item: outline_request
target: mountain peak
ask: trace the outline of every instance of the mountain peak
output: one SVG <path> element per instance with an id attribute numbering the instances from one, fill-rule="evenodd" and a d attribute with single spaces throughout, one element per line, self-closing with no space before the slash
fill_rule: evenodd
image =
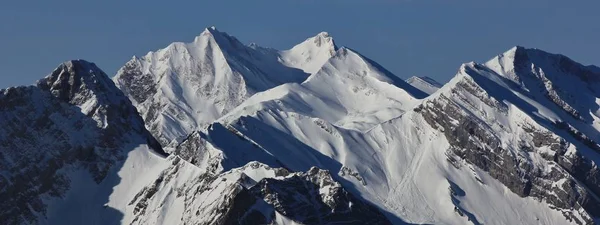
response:
<path id="1" fill-rule="evenodd" d="M 337 50 L 338 47 L 336 45 L 333 39 L 334 38 L 330 36 L 328 32 L 327 32 L 324 31 L 319 33 L 315 36 L 306 40 L 305 42 L 310 40 L 311 41 L 318 47 L 322 47 L 331 48 L 335 50 Z"/>
<path id="2" fill-rule="evenodd" d="M 113 88 L 117 89 L 107 75 L 93 63 L 80 59 L 78 60 L 71 60 L 60 64 L 51 74 L 37 82 L 38 87 L 50 91 L 52 94 L 61 99 L 71 101 L 76 101 L 76 97 L 80 92 L 89 90 L 93 92 L 105 93 Z"/>
<path id="3" fill-rule="evenodd" d="M 308 78 L 306 82 L 311 82 L 311 80 L 318 79 L 323 76 L 335 77 L 335 79 L 343 79 L 360 80 L 360 84 L 366 79 L 373 80 L 365 77 L 369 77 L 380 82 L 387 83 L 402 89 L 412 96 L 419 99 L 426 97 L 425 93 L 410 85 L 374 61 L 362 55 L 353 49 L 346 47 L 340 47 L 326 62 L 319 70 Z"/>
<path id="4" fill-rule="evenodd" d="M 76 75 L 81 76 L 89 76 L 91 72 L 92 73 L 98 71 L 102 71 L 93 63 L 82 59 L 79 59 L 75 60 L 69 60 L 62 63 L 58 65 L 56 69 L 51 73 L 51 76 L 58 76 L 61 74 L 57 74 L 57 70 L 58 71 L 66 70 L 72 73 L 85 71 L 84 72 L 86 73 L 76 73 Z"/>
<path id="5" fill-rule="evenodd" d="M 214 26 L 209 26 L 211 27 L 206 27 L 203 32 L 202 32 L 200 36 L 205 35 L 222 35 L 226 33 L 220 31 Z M 229 36 L 228 34 L 227 36 Z"/>
<path id="6" fill-rule="evenodd" d="M 335 55 L 338 49 L 332 37 L 326 32 L 320 32 L 315 36 L 311 37 L 296 45 L 291 49 L 281 52 L 282 61 L 288 66 L 301 69 L 305 72 L 311 74 L 316 73 L 328 59 Z"/>
<path id="7" fill-rule="evenodd" d="M 204 29 L 202 33 L 194 39 L 194 44 L 198 45 L 198 43 L 215 42 L 221 49 L 227 51 L 230 47 L 233 50 L 237 50 L 242 49 L 246 46 L 236 38 L 230 35 L 225 32 L 219 31 L 215 26 L 211 26 Z"/>
<path id="8" fill-rule="evenodd" d="M 85 60 L 79 59 L 77 60 L 72 60 L 66 61 L 58 65 L 56 69 L 49 75 L 40 81 L 48 80 L 65 79 L 61 77 L 67 76 L 80 77 L 84 78 L 87 77 L 102 77 L 95 74 L 103 74 L 105 75 L 103 71 L 97 67 L 94 63 Z"/>
<path id="9" fill-rule="evenodd" d="M 561 74 L 568 75 L 572 75 L 584 81 L 600 81 L 600 76 L 594 66 L 585 66 L 576 62 L 564 55 L 551 53 L 535 48 L 527 48 L 520 46 L 516 46 L 484 63 L 483 64 L 495 72 L 517 83 L 521 83 L 522 79 L 518 74 L 530 74 L 525 71 L 530 71 L 533 69 L 544 71 L 544 76 L 538 78 L 552 80 L 549 76 Z"/>

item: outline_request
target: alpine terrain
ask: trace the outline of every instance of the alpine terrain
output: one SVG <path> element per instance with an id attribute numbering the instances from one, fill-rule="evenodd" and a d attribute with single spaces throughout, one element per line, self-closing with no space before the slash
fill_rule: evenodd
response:
<path id="1" fill-rule="evenodd" d="M 32 86 L 0 89 L 0 220 L 4 224 L 399 224 L 600 224 L 600 67 L 582 65 L 562 55 L 517 46 L 483 63 L 464 63 L 448 83 L 442 85 L 429 77 L 411 77 L 405 81 L 353 49 L 337 45 L 328 33 L 322 32 L 287 50 L 277 50 L 252 43 L 248 45 L 211 26 L 190 42 L 175 42 L 164 48 L 129 60 L 112 79 L 94 64 L 83 60 L 67 61 Z"/>

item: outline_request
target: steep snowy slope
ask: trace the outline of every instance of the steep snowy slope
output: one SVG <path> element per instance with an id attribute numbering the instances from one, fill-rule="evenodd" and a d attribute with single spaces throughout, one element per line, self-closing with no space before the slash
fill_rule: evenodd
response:
<path id="1" fill-rule="evenodd" d="M 286 84 L 258 94 L 249 99 L 236 110 L 225 116 L 222 120 L 226 121 L 234 119 L 244 115 L 252 115 L 261 110 L 279 110 L 290 112 L 299 113 L 303 115 L 322 119 L 337 126 L 360 131 L 366 131 L 377 124 L 399 116 L 417 103 L 419 98 L 423 98 L 426 94 L 409 85 L 374 62 L 347 48 L 342 47 L 324 64 L 320 70 L 312 75 L 302 84 Z"/>
<path id="2" fill-rule="evenodd" d="M 130 102 L 114 85 L 112 81 L 101 71 L 95 65 L 82 60 L 64 62 L 53 72 L 34 86 L 10 88 L 0 90 L 0 197 L 0 221 L 5 224 L 38 223 L 59 224 L 80 223 L 85 220 L 104 218 L 104 222 L 118 221 L 121 214 L 112 208 L 103 208 L 102 205 L 108 201 L 108 191 L 120 180 L 116 173 L 126 158 L 131 154 L 146 155 L 151 158 L 161 158 L 155 153 L 162 153 L 162 149 L 145 128 L 143 122 Z"/>
<path id="3" fill-rule="evenodd" d="M 387 104 L 380 99 L 389 92 L 351 91 L 368 89 L 354 88 L 347 73 L 339 72 L 339 64 L 326 65 L 300 85 L 285 85 L 257 94 L 220 120 L 226 127 L 252 143 L 286 167 L 296 171 L 302 171 L 313 165 L 330 170 L 350 190 L 388 211 L 388 217 L 396 222 L 463 224 L 593 224 L 598 215 L 598 155 L 595 135 L 595 125 L 573 116 L 573 111 L 561 104 L 553 94 L 541 95 L 532 88 L 524 88 L 490 66 L 494 59 L 484 65 L 472 63 L 463 65 L 454 79 L 440 90 L 424 100 L 415 100 L 418 106 L 399 111 L 387 120 L 368 118 L 384 109 Z M 515 59 L 510 64 L 532 67 L 530 62 L 535 60 L 538 74 L 549 77 L 571 76 L 592 81 L 600 77 L 593 67 L 585 67 L 559 56 L 536 50 L 515 48 L 532 56 L 526 61 Z M 597 95 L 594 89 L 582 83 L 580 96 L 587 98 L 561 100 L 578 106 L 593 115 L 596 108 L 578 102 Z M 351 119 L 355 123 L 346 123 L 348 115 L 359 106 L 369 109 L 372 105 L 385 106 L 372 111 L 376 113 L 354 113 Z M 574 84 L 556 84 L 552 90 L 566 88 Z M 522 79 L 532 74 L 518 71 L 514 74 Z M 365 93 L 371 93 L 366 101 L 356 102 Z M 396 87 L 397 97 L 407 93 Z M 209 134 L 207 138 L 218 139 L 219 134 Z M 370 83 L 362 80 L 358 83 L 368 87 Z M 377 76 L 355 76 L 362 77 L 383 79 Z M 335 79 L 326 79 L 327 75 L 335 75 Z M 327 73 L 332 68 L 338 69 L 333 73 Z M 330 61 L 338 60 L 335 55 Z"/>
<path id="4" fill-rule="evenodd" d="M 407 83 L 420 90 L 428 94 L 431 94 L 438 90 L 442 85 L 433 79 L 429 77 L 421 77 L 413 76 L 404 81 L 408 82 Z"/>
<path id="5" fill-rule="evenodd" d="M 305 80 L 309 74 L 321 67 L 336 49 L 332 39 L 324 32 L 284 52 L 255 45 L 246 46 L 233 37 L 212 27 L 207 29 L 191 43 L 174 43 L 163 49 L 149 53 L 140 59 L 135 57 L 120 69 L 114 80 L 117 85 L 131 100 L 142 114 L 148 128 L 163 145 L 171 143 L 175 144 L 194 130 L 204 129 L 212 122 L 240 104 L 255 93 L 266 90 L 285 83 L 299 83 Z"/>

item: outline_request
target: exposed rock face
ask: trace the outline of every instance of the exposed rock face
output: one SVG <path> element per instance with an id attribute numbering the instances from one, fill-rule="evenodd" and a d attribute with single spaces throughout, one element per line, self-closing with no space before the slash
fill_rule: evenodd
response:
<path id="1" fill-rule="evenodd" d="M 295 221 L 306 224 L 391 224 L 376 208 L 364 203 L 342 188 L 340 184 L 333 180 L 329 172 L 313 167 L 307 172 L 294 175 L 285 178 L 281 180 L 270 178 L 262 180 L 256 185 L 250 189 L 251 192 L 269 204 L 280 214 Z"/>
<path id="2" fill-rule="evenodd" d="M 519 85 L 521 89 L 526 90 L 540 102 L 548 101 L 554 104 L 574 118 L 588 123 L 592 121 L 594 116 L 598 116 L 595 99 L 600 97 L 600 73 L 597 66 L 584 66 L 563 55 L 553 54 L 536 49 L 528 49 L 518 46 L 510 50 L 484 64 L 499 75 Z"/>
<path id="3" fill-rule="evenodd" d="M 113 166 L 124 159 L 127 152 L 123 150 L 124 145 L 145 142 L 152 144 L 159 153 L 163 150 L 144 128 L 143 122 L 130 102 L 114 85 L 107 75 L 91 63 L 81 60 L 64 62 L 47 77 L 39 81 L 36 86 L 19 87 L 0 90 L 0 174 L 0 220 L 7 224 L 36 223 L 38 216 L 44 216 L 47 210 L 45 200 L 49 198 L 61 198 L 70 187 L 71 181 L 67 173 L 74 168 L 86 169 L 97 183 L 101 182 Z"/>
<path id="4" fill-rule="evenodd" d="M 134 212 L 136 219 L 131 223 L 136 224 L 151 223 L 155 218 L 154 212 L 170 211 L 169 204 L 183 206 L 181 224 L 278 224 L 278 221 L 287 220 L 302 224 L 392 224 L 376 208 L 357 199 L 343 189 L 340 184 L 333 180 L 328 171 L 313 168 L 305 173 L 290 173 L 286 169 L 272 168 L 258 162 L 252 162 L 242 167 L 220 174 L 216 174 L 209 172 L 200 172 L 200 175 L 182 182 L 181 172 L 189 169 L 190 164 L 173 155 L 172 159 L 173 165 L 163 172 L 159 178 L 141 191 L 131 200 L 130 205 L 135 206 Z M 157 201 L 164 204 L 157 205 Z M 199 202 L 198 199 L 207 199 Z"/>
<path id="5" fill-rule="evenodd" d="M 534 89 L 529 92 L 520 91 L 519 97 L 504 88 L 513 87 L 510 81 L 504 81 L 490 69 L 482 65 L 469 64 L 463 66 L 454 80 L 439 94 L 416 109 L 431 126 L 442 131 L 450 143 L 449 160 L 454 162 L 457 157 L 486 171 L 516 194 L 525 197 L 530 196 L 546 202 L 562 212 L 568 218 L 579 224 L 594 224 L 594 218 L 600 216 L 599 183 L 600 177 L 598 172 L 597 163 L 593 160 L 597 156 L 595 143 L 584 138 L 577 138 L 577 134 L 586 137 L 580 132 L 564 132 L 574 127 L 584 128 L 579 122 L 563 117 L 566 122 L 557 123 L 531 111 L 530 99 L 535 99 L 538 94 Z M 529 54 L 541 54 L 537 50 L 533 51 L 517 48 L 514 64 L 515 68 L 508 77 L 517 82 L 527 79 L 531 79 L 532 73 L 520 74 L 518 68 L 531 60 L 522 58 Z M 574 101 L 570 104 L 555 90 L 556 86 L 546 85 L 545 94 L 548 98 L 571 116 L 581 119 L 569 105 L 575 105 Z M 571 75 L 589 80 L 599 79 L 600 75 L 593 75 L 582 66 L 575 69 L 572 61 L 561 56 L 557 62 L 568 63 L 567 70 Z M 553 68 L 544 67 L 537 69 L 542 76 L 536 77 L 543 81 L 544 72 Z M 548 71 L 545 76 L 559 76 Z"/>

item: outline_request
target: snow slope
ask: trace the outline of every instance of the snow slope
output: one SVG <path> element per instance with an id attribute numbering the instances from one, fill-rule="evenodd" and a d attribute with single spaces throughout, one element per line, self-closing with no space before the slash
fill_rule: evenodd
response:
<path id="1" fill-rule="evenodd" d="M 338 50 L 334 56 L 327 61 L 319 71 L 310 76 L 307 80 L 300 84 L 286 84 L 257 94 L 249 99 L 222 119 L 225 121 L 245 115 L 252 115 L 261 110 L 278 110 L 289 111 L 315 118 L 319 118 L 341 127 L 361 131 L 366 131 L 375 125 L 399 116 L 416 104 L 419 98 L 423 98 L 425 94 L 401 80 L 377 64 L 350 49 L 343 47 Z"/>

